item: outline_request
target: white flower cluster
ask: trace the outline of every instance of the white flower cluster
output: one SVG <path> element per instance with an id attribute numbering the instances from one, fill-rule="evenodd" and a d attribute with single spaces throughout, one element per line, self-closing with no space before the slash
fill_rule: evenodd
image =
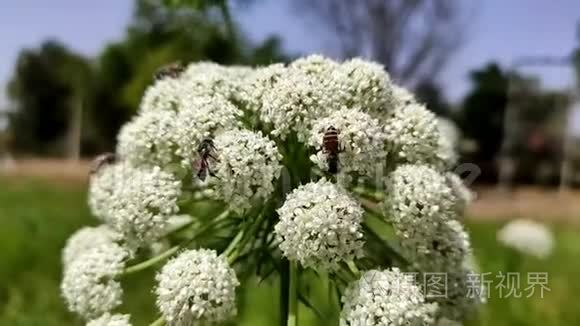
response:
<path id="1" fill-rule="evenodd" d="M 162 171 L 159 167 L 149 168 L 135 168 L 123 163 L 118 163 L 113 165 L 103 166 L 97 174 L 92 177 L 89 192 L 89 203 L 95 215 L 103 220 L 111 227 L 125 236 L 127 241 L 139 243 L 156 240 L 162 234 L 167 226 L 167 220 L 178 212 L 177 202 L 181 195 L 181 183 L 172 174 Z"/>
<path id="2" fill-rule="evenodd" d="M 275 227 L 275 231 L 280 242 L 279 247 L 288 259 L 298 261 L 305 267 L 320 267 L 330 269 L 335 268 L 340 261 L 348 261 L 361 256 L 364 242 L 361 230 L 361 224 L 364 210 L 352 199 L 344 189 L 322 178 L 318 183 L 309 183 L 298 188 L 288 195 L 282 207 L 278 209 L 280 220 Z"/>
<path id="3" fill-rule="evenodd" d="M 355 58 L 341 64 L 336 70 L 332 77 L 336 89 L 332 89 L 333 95 L 343 107 L 359 107 L 375 117 L 380 118 L 385 118 L 395 107 L 395 101 L 393 97 L 393 86 L 387 73 L 382 65 L 364 60 L 359 58 Z"/>
<path id="4" fill-rule="evenodd" d="M 155 111 L 178 111 L 181 106 L 181 98 L 188 92 L 183 86 L 183 82 L 178 78 L 163 78 L 163 79 L 155 81 L 152 85 L 147 88 L 141 101 L 139 110 L 143 113 Z"/>
<path id="5" fill-rule="evenodd" d="M 554 244 L 553 234 L 546 226 L 534 221 L 521 219 L 517 219 L 509 223 L 500 230 L 497 235 L 498 241 L 504 245 L 525 254 L 533 256 L 542 259 L 546 258 L 551 254 Z"/>
<path id="6" fill-rule="evenodd" d="M 460 176 L 452 172 L 448 172 L 445 174 L 447 181 L 448 185 L 450 186 L 456 198 L 456 210 L 459 216 L 463 215 L 467 206 L 474 200 L 476 196 L 474 192 L 470 190 L 467 186 L 463 181 Z"/>
<path id="7" fill-rule="evenodd" d="M 329 127 L 333 127 L 338 129 L 340 142 L 339 141 L 340 151 L 339 155 L 340 169 L 341 173 L 349 173 L 354 172 L 371 177 L 375 175 L 376 169 L 382 166 L 385 162 L 387 155 L 387 150 L 385 142 L 386 136 L 379 121 L 366 114 L 356 109 L 342 109 L 332 113 L 328 116 L 315 121 L 312 134 L 309 140 L 309 144 L 319 150 L 317 154 L 311 158 L 321 169 L 325 170 L 328 168 L 327 157 L 323 147 L 323 142 L 325 134 Z"/>
<path id="8" fill-rule="evenodd" d="M 69 237 L 62 252 L 62 260 L 65 267 L 77 258 L 86 252 L 94 248 L 120 241 L 123 238 L 121 234 L 113 230 L 108 225 L 101 225 L 96 227 L 84 227 L 78 230 Z"/>
<path id="9" fill-rule="evenodd" d="M 428 166 L 416 165 L 403 165 L 398 168 L 388 177 L 386 187 L 385 214 L 388 220 L 393 226 L 400 239 L 403 249 L 413 262 L 425 261 L 432 261 L 430 257 L 434 254 L 451 254 L 446 251 L 455 248 L 456 240 L 463 237 L 462 233 L 456 237 L 448 238 L 459 225 L 450 224 L 455 218 L 455 198 L 450 187 L 447 185 L 445 177 Z M 446 264 L 438 259 L 433 261 Z M 455 261 L 463 257 L 454 257 Z"/>
<path id="10" fill-rule="evenodd" d="M 416 325 L 435 325 L 435 319 L 437 311 L 437 304 L 426 303 L 420 287 L 415 283 L 413 278 L 403 273 L 396 267 L 391 270 L 381 271 L 373 270 L 365 272 L 359 280 L 349 285 L 346 290 L 342 300 L 344 304 L 340 319 L 340 326 L 371 325 L 397 326 Z"/>
<path id="11" fill-rule="evenodd" d="M 387 119 L 385 130 L 389 143 L 393 147 L 391 150 L 394 155 L 393 159 L 398 162 L 420 164 L 420 163 L 435 164 L 440 164 L 440 155 L 439 146 L 440 136 L 436 117 L 433 113 L 427 110 L 424 106 L 417 103 L 412 103 L 408 105 L 396 107 L 391 116 Z"/>
<path id="12" fill-rule="evenodd" d="M 168 324 L 177 326 L 221 322 L 233 317 L 236 313 L 235 289 L 239 284 L 234 270 L 228 266 L 227 261 L 222 257 L 218 257 L 215 251 L 202 249 L 184 251 L 166 264 L 156 276 L 158 285 L 155 291 L 157 298 L 157 305 Z"/>
<path id="13" fill-rule="evenodd" d="M 105 314 L 98 318 L 93 320 L 89 321 L 86 326 L 131 326 L 130 319 L 130 315 L 104 313 Z"/>
<path id="14" fill-rule="evenodd" d="M 183 87 L 187 89 L 189 94 L 196 96 L 221 96 L 231 101 L 236 102 L 242 100 L 240 95 L 251 75 L 253 72 L 252 68 L 241 66 L 232 66 L 228 67 L 210 62 L 198 62 L 189 65 L 180 77 L 183 83 Z"/>
<path id="15" fill-rule="evenodd" d="M 187 169 L 191 170 L 198 155 L 197 149 L 202 140 L 213 137 L 216 133 L 233 128 L 237 128 L 239 124 L 238 120 L 242 113 L 230 102 L 219 96 L 198 96 L 186 95 L 180 99 L 181 111 L 155 111 L 145 112 L 137 116 L 123 127 L 119 134 L 117 152 L 119 156 L 135 165 L 167 166 L 172 163 L 177 163 Z"/>
<path id="16" fill-rule="evenodd" d="M 458 158 L 457 149 L 459 142 L 460 137 L 458 128 L 451 120 L 444 118 L 437 118 L 438 128 L 439 132 L 438 151 L 438 155 L 441 161 L 447 168 L 451 167 L 457 163 Z"/>
<path id="17" fill-rule="evenodd" d="M 300 141 L 304 142 L 307 138 L 311 129 L 312 123 L 318 118 L 329 112 L 334 104 L 329 98 L 327 88 L 316 79 L 296 69 L 288 69 L 285 77 L 277 81 L 273 86 L 263 94 L 260 113 L 260 117 L 265 123 L 273 125 L 272 135 L 285 139 L 291 132 L 296 133 Z"/>
<path id="18" fill-rule="evenodd" d="M 461 199 L 457 198 L 445 175 L 430 167 L 423 165 L 402 165 L 389 176 L 386 187 L 385 213 L 399 238 L 403 255 L 410 261 L 415 269 L 422 272 L 443 272 L 450 277 L 447 290 L 450 295 L 445 298 L 437 300 L 441 308 L 440 315 L 455 320 L 461 320 L 475 311 L 475 307 L 483 301 L 467 294 L 469 286 L 467 278 L 470 271 L 465 266 L 465 261 L 471 256 L 471 248 L 469 238 L 463 227 L 458 220 L 458 216 L 463 213 L 457 208 Z"/>
<path id="19" fill-rule="evenodd" d="M 130 252 L 126 249 L 115 243 L 111 243 L 108 245 L 101 245 L 86 252 L 77 257 L 65 268 L 61 286 L 61 291 L 70 311 L 75 312 L 84 317 L 89 319 L 97 317 L 116 308 L 120 305 L 123 291 L 120 284 L 115 278 L 122 272 L 125 262 L 130 256 Z"/>
<path id="20" fill-rule="evenodd" d="M 340 325 L 434 325 L 439 317 L 460 320 L 476 302 L 466 299 L 468 269 L 464 263 L 471 252 L 468 236 L 459 221 L 471 196 L 457 176 L 446 172 L 455 159 L 455 137 L 446 122 L 440 122 L 407 91 L 393 84 L 381 65 L 357 58 L 341 63 L 315 54 L 286 65 L 278 64 L 256 69 L 240 67 L 228 68 L 205 62 L 192 64 L 182 71 L 177 67 L 147 89 L 137 116 L 124 126 L 119 133 L 116 162 L 102 165 L 92 176 L 89 188 L 89 204 L 92 211 L 106 225 L 81 229 L 70 238 L 63 252 L 64 277 L 61 285 L 63 296 L 70 309 L 89 320 L 90 325 L 128 326 L 129 315 L 111 314 L 121 303 L 122 289 L 118 280 L 135 249 L 156 253 L 172 246 L 170 233 L 180 228 L 179 237 L 194 237 L 196 227 L 204 226 L 205 220 L 186 218 L 175 224 L 175 214 L 197 214 L 188 199 L 215 199 L 224 203 L 227 209 L 254 222 L 246 229 L 240 229 L 224 256 L 210 249 L 185 250 L 166 264 L 156 275 L 156 302 L 164 321 L 171 326 L 223 323 L 236 314 L 236 287 L 240 284 L 228 261 L 248 262 L 235 255 L 253 255 L 255 232 L 273 232 L 275 243 L 285 259 L 298 262 L 305 268 L 317 268 L 341 274 L 344 261 L 357 274 L 352 265 L 373 260 L 364 259 L 364 209 L 339 181 L 361 176 L 360 194 L 374 192 L 364 182 L 388 169 L 383 209 L 401 243 L 400 252 L 412 265 L 407 267 L 420 272 L 447 272 L 453 275 L 448 299 L 429 304 L 414 280 L 397 270 L 369 270 L 346 288 Z M 308 180 L 309 157 L 323 172 L 329 169 L 326 136 L 331 126 L 337 133 L 339 174 L 328 180 L 324 178 L 299 186 L 299 180 Z M 294 188 L 289 194 L 279 179 L 285 164 Z M 222 230 L 241 227 L 231 218 L 225 228 L 217 222 L 207 226 Z M 243 214 L 256 212 L 259 204 L 267 221 Z M 126 271 L 134 272 L 151 265 L 139 263 Z"/>
<path id="21" fill-rule="evenodd" d="M 281 156 L 274 142 L 265 137 L 259 132 L 253 132 L 246 130 L 231 130 L 216 136 L 214 144 L 220 155 L 215 165 L 215 171 L 216 177 L 211 180 L 215 184 L 214 191 L 215 196 L 227 203 L 234 210 L 241 211 L 250 207 L 253 201 L 267 199 L 275 189 L 275 181 L 280 175 L 282 165 L 280 164 Z"/>
<path id="22" fill-rule="evenodd" d="M 273 64 L 268 66 L 256 68 L 253 73 L 242 93 L 244 100 L 250 111 L 257 112 L 261 112 L 264 101 L 263 98 L 266 93 L 269 93 L 269 91 L 279 80 L 284 78 L 287 72 L 287 68 L 282 64 Z"/>
<path id="23" fill-rule="evenodd" d="M 445 293 L 446 296 L 436 295 L 434 299 L 439 306 L 439 314 L 442 319 L 448 319 L 458 321 L 471 317 L 477 313 L 477 307 L 486 302 L 488 294 L 486 286 L 481 281 L 481 277 L 470 269 L 464 267 L 451 271 L 446 274 L 446 281 L 440 283 L 438 288 L 435 284 L 430 284 L 430 290 L 432 294 Z"/>

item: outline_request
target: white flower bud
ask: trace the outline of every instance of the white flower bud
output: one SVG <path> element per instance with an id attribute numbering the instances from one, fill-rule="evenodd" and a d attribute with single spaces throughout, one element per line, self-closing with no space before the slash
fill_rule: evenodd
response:
<path id="1" fill-rule="evenodd" d="M 177 326 L 221 322 L 235 316 L 236 312 L 235 290 L 239 283 L 233 269 L 229 266 L 224 258 L 217 256 L 216 252 L 212 250 L 201 249 L 184 251 L 166 264 L 156 276 L 158 285 L 155 291 L 157 298 L 157 305 L 168 324 Z"/>
<path id="2" fill-rule="evenodd" d="M 290 260 L 299 261 L 303 266 L 320 268 L 335 269 L 340 261 L 349 261 L 362 255 L 362 249 L 364 244 L 361 229 L 361 224 L 364 211 L 347 193 L 344 189 L 322 178 L 318 183 L 309 183 L 298 188 L 288 195 L 282 207 L 278 208 L 279 221 L 275 228 L 280 248 L 285 256 Z"/>

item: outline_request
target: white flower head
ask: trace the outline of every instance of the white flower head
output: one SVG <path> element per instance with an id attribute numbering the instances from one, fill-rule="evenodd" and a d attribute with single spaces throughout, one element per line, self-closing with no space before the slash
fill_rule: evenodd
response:
<path id="1" fill-rule="evenodd" d="M 103 245 L 94 248 L 82 254 L 73 261 L 65 268 L 61 286 L 61 291 L 69 310 L 89 319 L 97 317 L 116 308 L 121 304 L 123 291 L 119 282 L 115 279 L 123 270 L 125 261 L 130 255 L 130 251 L 117 244 L 112 243 L 108 245 Z"/>
<path id="2" fill-rule="evenodd" d="M 95 227 L 84 227 L 78 230 L 69 237 L 62 252 L 62 260 L 65 267 L 67 266 L 78 257 L 84 253 L 96 247 L 103 245 L 109 245 L 122 239 L 122 235 L 106 225 L 102 225 Z"/>
<path id="3" fill-rule="evenodd" d="M 443 166 L 449 168 L 456 164 L 458 159 L 457 147 L 460 139 L 459 130 L 455 124 L 451 120 L 444 118 L 437 117 L 437 122 L 438 124 L 439 136 L 438 155 L 441 161 Z"/>
<path id="4" fill-rule="evenodd" d="M 191 169 L 197 155 L 197 148 L 204 138 L 210 138 L 216 133 L 226 129 L 236 128 L 239 124 L 238 119 L 243 113 L 222 96 L 182 96 L 180 103 L 182 107 L 179 112 L 169 111 L 151 111 L 137 116 L 123 127 L 119 134 L 117 150 L 119 156 L 135 165 L 145 165 L 165 167 L 172 163 L 176 163 L 187 169 Z"/>
<path id="5" fill-rule="evenodd" d="M 183 87 L 184 85 L 180 78 L 162 78 L 164 79 L 157 80 L 150 86 L 146 90 L 142 99 L 139 110 L 141 113 L 156 111 L 177 111 L 181 108 L 180 100 L 183 95 L 187 94 L 187 90 Z"/>
<path id="6" fill-rule="evenodd" d="M 525 254 L 537 257 L 543 259 L 548 257 L 552 252 L 554 244 L 553 234 L 546 226 L 532 220 L 518 219 L 509 223 L 500 230 L 497 235 L 498 241 L 504 245 Z"/>
<path id="7" fill-rule="evenodd" d="M 168 324 L 177 326 L 201 323 L 212 323 L 224 321 L 236 315 L 235 289 L 239 284 L 235 272 L 223 257 L 218 257 L 215 251 L 203 249 L 189 250 L 183 252 L 166 264 L 156 276 L 158 285 L 155 291 L 157 298 L 157 306 Z"/>
<path id="8" fill-rule="evenodd" d="M 278 208 L 279 221 L 275 228 L 275 232 L 280 243 L 279 247 L 288 259 L 298 261 L 305 267 L 320 267 L 328 269 L 334 269 L 339 262 L 352 260 L 361 256 L 364 243 L 361 224 L 364 212 L 360 205 L 351 198 L 344 189 L 322 178 L 318 183 L 309 183 L 298 188 L 288 195 L 282 207 Z"/>
<path id="9" fill-rule="evenodd" d="M 429 238 L 424 238 L 416 237 L 403 240 L 401 242 L 405 254 L 413 258 L 412 261 L 415 267 L 422 270 L 433 271 L 443 271 L 454 270 L 465 264 L 466 259 L 470 256 L 472 251 L 469 236 L 459 221 L 455 220 L 448 220 L 436 226 Z"/>
<path id="10" fill-rule="evenodd" d="M 192 166 L 198 155 L 197 151 L 198 147 L 204 139 L 211 139 L 216 135 L 226 130 L 237 128 L 241 124 L 238 120 L 243 113 L 228 101 L 221 97 L 215 97 L 199 96 L 199 97 L 187 97 L 184 105 L 186 109 L 180 112 L 177 117 L 176 129 L 173 132 L 173 136 L 176 140 L 175 152 L 182 160 L 181 162 L 183 166 Z"/>
<path id="11" fill-rule="evenodd" d="M 90 179 L 88 194 L 88 203 L 93 215 L 102 221 L 106 221 L 109 216 L 113 204 L 115 200 L 115 196 L 118 185 L 124 182 L 125 179 L 129 177 L 132 169 L 128 164 L 116 163 L 115 164 L 102 166 Z"/>
<path id="12" fill-rule="evenodd" d="M 261 110 L 263 105 L 263 100 L 264 94 L 270 92 L 274 85 L 287 74 L 288 70 L 283 64 L 273 64 L 268 66 L 256 68 L 250 78 L 247 85 L 242 91 L 242 96 L 249 109 L 252 111 L 257 112 Z"/>
<path id="13" fill-rule="evenodd" d="M 99 318 L 89 321 L 85 326 L 131 326 L 130 319 L 130 315 L 124 314 L 114 314 L 106 313 Z"/>
<path id="14" fill-rule="evenodd" d="M 359 280 L 350 284 L 347 288 L 342 299 L 344 303 L 340 318 L 340 326 L 359 325 L 383 325 L 387 326 L 420 325 L 435 325 L 435 319 L 437 311 L 437 304 L 427 303 L 421 289 L 414 281 L 413 275 L 406 275 L 396 268 L 390 270 L 381 271 L 373 270 L 365 272 Z"/>
<path id="15" fill-rule="evenodd" d="M 308 75 L 301 71 L 294 69 L 292 70 L 288 69 L 288 73 L 263 94 L 263 103 L 260 113 L 260 119 L 273 128 L 271 132 L 274 136 L 284 139 L 291 133 L 296 133 L 300 142 L 305 142 L 309 134 L 313 121 L 331 111 L 337 104 L 331 98 L 332 90 L 327 87 L 318 79 Z"/>
<path id="16" fill-rule="evenodd" d="M 394 228 L 407 255 L 411 255 L 412 260 L 419 260 L 423 257 L 431 257 L 435 255 L 451 255 L 457 259 L 462 258 L 455 255 L 456 249 L 461 253 L 464 249 L 459 249 L 454 246 L 465 242 L 461 239 L 465 236 L 460 226 L 448 222 L 456 220 L 455 203 L 456 199 L 444 176 L 432 168 L 422 165 L 402 165 L 390 174 L 386 182 L 386 191 L 387 197 L 384 203 L 385 215 Z M 451 238 L 447 239 L 450 235 L 456 235 Z"/>
<path id="17" fill-rule="evenodd" d="M 189 94 L 195 96 L 203 95 L 208 96 L 221 96 L 229 100 L 238 101 L 241 99 L 239 95 L 252 72 L 251 68 L 238 66 L 227 67 L 211 62 L 197 62 L 189 65 L 181 76 L 185 88 L 189 89 Z"/>
<path id="18" fill-rule="evenodd" d="M 388 141 L 392 147 L 392 151 L 395 155 L 394 160 L 405 163 L 417 163 L 440 164 L 439 151 L 439 146 L 440 136 L 436 118 L 434 114 L 426 109 L 423 105 L 413 103 L 409 105 L 395 108 L 392 115 L 387 119 L 385 130 Z"/>
<path id="19" fill-rule="evenodd" d="M 232 208 L 239 211 L 249 208 L 254 200 L 265 200 L 272 194 L 276 186 L 275 181 L 279 177 L 282 167 L 280 163 L 281 157 L 274 142 L 263 136 L 260 132 L 256 133 L 248 130 L 230 130 L 220 134 L 215 138 L 214 143 L 219 160 L 211 168 L 217 177 L 210 177 L 214 186 L 214 197 L 227 203 Z"/>
<path id="20" fill-rule="evenodd" d="M 470 203 L 474 200 L 476 196 L 474 192 L 470 190 L 467 186 L 463 181 L 460 176 L 452 172 L 448 172 L 445 174 L 447 181 L 448 185 L 450 186 L 456 198 L 456 211 L 458 212 L 458 216 L 462 216 L 464 214 L 465 210 Z"/>
<path id="21" fill-rule="evenodd" d="M 99 212 L 102 219 L 115 230 L 123 234 L 129 242 L 141 243 L 154 241 L 163 234 L 167 226 L 169 218 L 177 213 L 179 209 L 177 203 L 181 195 L 181 183 L 172 174 L 162 171 L 159 167 L 147 168 L 136 168 L 121 162 L 113 165 L 103 167 L 99 173 L 92 178 L 89 196 L 89 202 L 95 211 Z"/>
<path id="22" fill-rule="evenodd" d="M 176 130 L 177 114 L 175 111 L 167 110 L 155 110 L 144 112 L 136 116 L 122 127 L 118 135 L 117 154 L 123 159 L 135 165 L 165 166 L 171 163 L 179 160 L 175 154 L 175 145 L 174 134 Z"/>
<path id="23" fill-rule="evenodd" d="M 414 103 L 418 103 L 414 95 L 409 91 L 405 88 L 395 84 L 392 84 L 393 92 L 393 108 L 400 108 Z"/>
<path id="24" fill-rule="evenodd" d="M 335 94 L 331 94 L 343 105 L 347 107 L 351 107 L 356 106 L 361 108 L 365 111 L 378 118 L 383 118 L 393 110 L 393 90 L 389 75 L 382 65 L 369 61 L 358 58 L 355 58 L 345 62 L 339 67 L 337 72 L 333 76 L 335 85 L 338 87 Z"/>
<path id="25" fill-rule="evenodd" d="M 317 154 L 311 158 L 321 169 L 328 170 L 327 154 L 323 147 L 323 141 L 326 133 L 329 127 L 333 127 L 338 131 L 339 151 L 339 166 L 341 173 L 357 172 L 362 175 L 373 176 L 377 168 L 383 164 L 386 158 L 387 154 L 385 143 L 385 135 L 379 121 L 364 113 L 357 109 L 342 109 L 332 113 L 327 117 L 316 120 L 313 127 L 313 131 L 309 140 L 309 144 L 319 150 Z"/>
<path id="26" fill-rule="evenodd" d="M 290 64 L 288 68 L 299 70 L 304 73 L 318 79 L 329 81 L 333 73 L 338 69 L 340 65 L 335 61 L 331 59 L 318 54 L 310 55 L 309 56 L 297 59 Z"/>

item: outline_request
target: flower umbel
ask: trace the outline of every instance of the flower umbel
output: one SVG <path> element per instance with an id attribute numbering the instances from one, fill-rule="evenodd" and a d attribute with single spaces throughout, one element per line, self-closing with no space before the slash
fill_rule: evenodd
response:
<path id="1" fill-rule="evenodd" d="M 357 58 L 342 63 L 317 54 L 285 64 L 274 64 L 264 67 L 225 67 L 208 61 L 176 66 L 157 74 L 144 96 L 136 116 L 119 131 L 116 155 L 101 156 L 91 173 L 88 198 L 91 211 L 103 225 L 81 229 L 69 238 L 62 254 L 63 266 L 62 295 L 69 310 L 85 318 L 89 325 L 130 326 L 129 317 L 117 311 L 122 301 L 122 281 L 141 271 L 158 268 L 154 290 L 160 317 L 150 325 L 203 325 L 233 322 L 237 312 L 236 287 L 249 280 L 280 281 L 281 324 L 298 326 L 299 301 L 319 312 L 309 292 L 313 278 L 328 287 L 328 302 L 337 309 L 341 303 L 335 293 L 343 293 L 340 325 L 434 325 L 440 321 L 458 321 L 473 314 L 482 297 L 467 298 L 471 267 L 465 262 L 473 260 L 469 237 L 460 221 L 471 195 L 459 178 L 448 170 L 455 163 L 456 135 L 448 123 L 439 121 L 405 89 L 394 84 L 382 65 Z M 413 276 L 447 272 L 450 277 L 448 298 L 433 298 L 421 290 Z M 500 235 L 501 240 L 518 248 L 533 247 L 524 236 Z M 547 251 L 546 237 L 534 228 L 535 247 L 537 256 Z"/>

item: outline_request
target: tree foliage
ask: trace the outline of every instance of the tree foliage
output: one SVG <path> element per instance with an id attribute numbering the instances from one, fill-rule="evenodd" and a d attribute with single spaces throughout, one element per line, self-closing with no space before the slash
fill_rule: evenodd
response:
<path id="1" fill-rule="evenodd" d="M 92 72 L 89 62 L 81 56 L 71 51 L 61 44 L 54 41 L 46 41 L 40 48 L 24 50 L 20 55 L 16 64 L 14 76 L 8 86 L 8 96 L 17 107 L 9 114 L 9 124 L 13 137 L 13 145 L 23 151 L 45 154 L 53 154 L 54 145 L 62 142 L 70 123 L 69 119 L 70 113 L 74 109 L 72 103 L 76 96 L 87 97 L 91 91 L 89 86 Z"/>
<path id="2" fill-rule="evenodd" d="M 22 51 L 9 86 L 9 96 L 15 106 L 9 120 L 10 131 L 15 136 L 11 147 L 19 152 L 62 155 L 65 150 L 65 140 L 71 129 L 72 111 L 75 106 L 70 103 L 82 96 L 84 109 L 83 118 L 83 152 L 92 153 L 113 149 L 118 128 L 135 112 L 145 88 L 151 83 L 153 73 L 163 65 L 174 62 L 212 61 L 223 64 L 262 64 L 274 61 L 287 61 L 280 48 L 279 40 L 273 37 L 260 44 L 255 45 L 237 32 L 234 39 L 223 26 L 224 20 L 211 11 L 210 5 L 219 5 L 225 1 L 203 1 L 209 6 L 198 6 L 202 1 L 189 1 L 195 6 L 166 6 L 159 0 L 136 0 L 134 14 L 123 40 L 106 45 L 103 51 L 93 60 L 80 56 L 67 49 L 65 45 L 55 42 L 46 42 L 38 49 Z"/>

